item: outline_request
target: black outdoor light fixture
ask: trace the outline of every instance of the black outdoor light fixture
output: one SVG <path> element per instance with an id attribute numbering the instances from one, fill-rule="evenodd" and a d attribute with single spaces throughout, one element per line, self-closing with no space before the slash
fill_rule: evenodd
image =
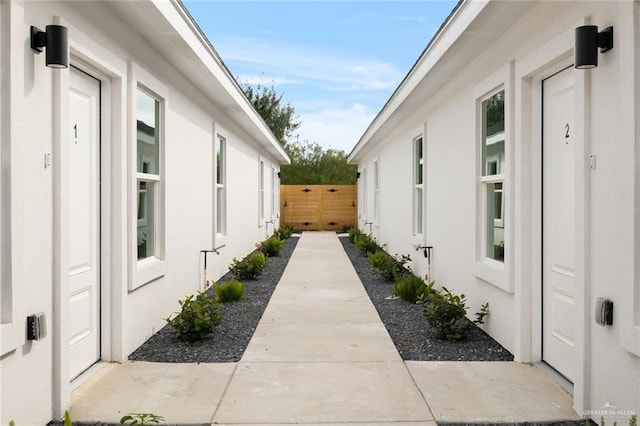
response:
<path id="1" fill-rule="evenodd" d="M 46 66 L 61 69 L 68 68 L 69 63 L 68 34 L 68 29 L 60 25 L 47 25 L 45 32 L 34 26 L 31 26 L 31 48 L 38 53 L 42 52 L 44 47 L 46 47 Z"/>
<path id="2" fill-rule="evenodd" d="M 603 53 L 613 48 L 613 27 L 608 27 L 598 33 L 598 27 L 594 25 L 586 25 L 575 28 L 575 69 L 589 69 L 597 67 L 598 63 L 598 48 L 600 48 L 600 52 Z"/>

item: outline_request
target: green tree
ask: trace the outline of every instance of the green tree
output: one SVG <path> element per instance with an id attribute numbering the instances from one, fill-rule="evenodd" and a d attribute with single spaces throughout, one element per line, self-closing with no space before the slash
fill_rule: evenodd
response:
<path id="1" fill-rule="evenodd" d="M 301 123 L 297 119 L 294 108 L 291 104 L 283 102 L 282 95 L 278 95 L 273 86 L 269 87 L 263 86 L 259 84 L 254 87 L 248 84 L 241 84 L 242 89 L 249 100 L 271 130 L 274 135 L 282 146 L 286 147 L 290 139 L 294 137 L 294 133 L 299 127 Z"/>
<path id="2" fill-rule="evenodd" d="M 356 178 L 357 166 L 347 164 L 347 156 L 344 151 L 331 149 L 324 150 L 317 142 L 299 141 L 298 136 L 295 132 L 301 125 L 296 116 L 294 107 L 290 104 L 283 101 L 283 96 L 277 94 L 273 86 L 267 87 L 261 85 L 253 86 L 246 84 L 241 84 L 243 91 L 290 157 L 292 164 L 281 166 L 281 183 L 290 185 L 333 184 L 356 184 Z"/>
<path id="3" fill-rule="evenodd" d="M 298 141 L 288 144 L 285 148 L 291 159 L 291 165 L 283 165 L 281 168 L 281 183 L 287 185 L 335 184 L 356 184 L 356 179 L 357 165 L 352 165 L 347 163 L 347 155 L 344 151 L 332 149 L 325 149 L 317 143 L 305 141 Z"/>

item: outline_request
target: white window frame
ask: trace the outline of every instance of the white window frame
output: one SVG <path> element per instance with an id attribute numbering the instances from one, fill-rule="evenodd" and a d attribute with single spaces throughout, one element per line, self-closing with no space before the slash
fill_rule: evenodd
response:
<path id="1" fill-rule="evenodd" d="M 412 232 L 414 239 L 419 240 L 416 242 L 421 243 L 424 234 L 425 216 L 424 212 L 425 182 L 425 143 L 424 134 L 420 134 L 412 139 L 411 143 L 412 145 L 412 195 Z M 418 170 L 421 166 L 421 182 L 418 182 Z M 420 143 L 421 151 L 421 157 L 418 159 L 418 143 Z"/>
<path id="2" fill-rule="evenodd" d="M 374 225 L 379 228 L 380 226 L 380 158 L 378 157 L 374 162 L 374 221 Z"/>
<path id="3" fill-rule="evenodd" d="M 228 187 L 227 159 L 228 155 L 228 140 L 218 128 L 214 125 L 213 170 L 213 182 L 214 192 L 213 197 L 214 201 L 213 205 L 214 209 L 214 224 L 213 228 L 214 238 L 214 245 L 219 246 L 225 244 L 225 238 L 228 233 L 227 189 Z M 221 184 L 218 180 L 218 173 L 220 173 L 221 179 Z M 220 164 L 218 164 L 218 155 L 220 151 Z M 221 167 L 221 172 L 217 169 Z"/>
<path id="4" fill-rule="evenodd" d="M 265 224 L 265 180 L 264 176 L 265 168 L 265 162 L 263 158 L 259 156 L 258 165 L 258 226 L 262 228 Z"/>
<path id="5" fill-rule="evenodd" d="M 364 221 L 362 230 L 364 230 L 364 225 L 368 223 L 368 183 L 368 167 L 363 167 L 361 172 L 362 184 L 363 191 L 362 192 L 362 212 Z"/>
<path id="6" fill-rule="evenodd" d="M 277 188 L 276 184 L 277 180 L 277 170 L 273 165 L 271 168 L 271 204 L 270 209 L 271 217 L 271 221 L 274 222 L 274 227 L 276 218 L 278 205 L 277 198 Z"/>
<path id="7" fill-rule="evenodd" d="M 513 63 L 509 63 L 479 83 L 474 92 L 476 111 L 476 144 L 476 175 L 477 179 L 476 190 L 476 259 L 474 271 L 477 277 L 509 293 L 513 293 L 513 285 L 511 277 L 512 268 L 510 264 L 513 247 L 511 235 L 512 224 L 510 220 L 514 195 L 511 191 L 510 178 L 510 172 L 512 165 L 513 121 L 513 84 L 514 68 Z M 504 89 L 504 114 L 505 118 L 504 133 L 504 156 L 503 167 L 499 174 L 483 176 L 483 117 L 482 102 Z M 487 214 L 487 193 L 489 185 L 502 182 L 502 210 L 500 219 L 494 219 L 494 225 L 503 227 L 505 249 L 503 261 L 499 261 L 486 256 L 488 219 Z"/>
<path id="8" fill-rule="evenodd" d="M 130 173 L 131 190 L 130 199 L 130 246 L 129 267 L 130 273 L 128 289 L 133 291 L 164 276 L 166 271 L 165 250 L 165 198 L 164 191 L 166 131 L 168 103 L 168 89 L 157 79 L 134 63 L 130 61 L 129 101 L 130 135 L 129 152 L 131 160 Z M 154 174 L 138 172 L 137 158 L 137 96 L 139 90 L 158 101 L 158 120 L 156 131 L 158 135 L 158 174 Z M 146 182 L 154 185 L 154 255 L 143 259 L 138 259 L 137 240 L 138 214 L 138 182 Z"/>

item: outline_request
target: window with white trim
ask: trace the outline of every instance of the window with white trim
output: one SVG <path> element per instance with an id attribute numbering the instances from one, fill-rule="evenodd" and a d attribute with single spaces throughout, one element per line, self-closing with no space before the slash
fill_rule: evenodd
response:
<path id="1" fill-rule="evenodd" d="M 220 135 L 216 135 L 215 146 L 216 177 L 215 181 L 216 201 L 216 220 L 215 229 L 217 235 L 222 236 L 227 234 L 227 217 L 226 196 L 227 178 L 226 174 L 227 152 L 227 142 L 225 138 Z"/>
<path id="2" fill-rule="evenodd" d="M 413 235 L 419 235 L 423 234 L 423 223 L 424 179 L 424 156 L 423 137 L 419 136 L 413 140 L 413 177 L 412 181 L 413 191 Z"/>
<path id="3" fill-rule="evenodd" d="M 136 150 L 137 166 L 136 170 L 137 210 L 137 259 L 161 258 L 160 247 L 160 223 L 159 218 L 161 213 L 160 196 L 160 186 L 162 181 L 161 170 L 161 142 L 161 102 L 153 95 L 142 87 L 138 87 L 136 102 L 136 135 L 137 139 Z"/>
<path id="4" fill-rule="evenodd" d="M 504 231 L 505 227 L 504 215 L 505 147 L 505 108 L 504 104 L 505 92 L 503 88 L 481 101 L 481 173 L 480 182 L 482 190 L 481 201 L 485 220 L 483 233 L 484 237 L 483 245 L 484 257 L 504 263 L 505 241 Z"/>
<path id="5" fill-rule="evenodd" d="M 264 195 L 265 190 L 264 171 L 265 167 L 264 162 L 261 158 L 259 161 L 258 177 L 259 205 L 259 225 L 262 226 L 265 220 L 265 193 Z"/>
<path id="6" fill-rule="evenodd" d="M 271 202 L 270 211 L 271 215 L 270 216 L 272 221 L 276 219 L 277 205 L 277 188 L 276 184 L 277 180 L 277 173 L 276 169 L 272 166 L 271 181 Z"/>
<path id="7" fill-rule="evenodd" d="M 374 162 L 374 222 L 376 226 L 379 226 L 380 212 L 380 180 L 379 159 Z"/>

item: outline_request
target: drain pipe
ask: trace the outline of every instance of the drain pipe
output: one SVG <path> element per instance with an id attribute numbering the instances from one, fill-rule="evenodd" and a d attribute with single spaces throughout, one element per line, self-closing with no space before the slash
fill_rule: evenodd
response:
<path id="1" fill-rule="evenodd" d="M 273 219 L 269 221 L 265 221 L 265 226 L 266 238 L 268 238 L 270 236 L 268 230 L 268 224 L 271 224 L 273 228 L 274 224 Z"/>
<path id="2" fill-rule="evenodd" d="M 420 245 L 416 246 L 416 251 L 423 250 L 424 257 L 427 259 L 427 273 L 425 279 L 427 283 L 432 280 L 431 279 L 431 274 L 432 258 L 433 246 L 423 246 Z"/>
<path id="3" fill-rule="evenodd" d="M 203 268 L 204 276 L 204 289 L 208 288 L 207 283 L 207 254 L 210 253 L 215 253 L 216 255 L 220 255 L 219 249 L 220 251 L 220 249 L 225 247 L 225 245 L 221 245 L 221 246 L 211 249 L 205 250 L 201 250 L 200 253 L 205 255 L 204 256 Z"/>
<path id="4" fill-rule="evenodd" d="M 369 234 L 373 233 L 372 232 L 372 228 L 373 222 L 369 222 L 365 221 L 364 226 L 369 225 Z"/>

